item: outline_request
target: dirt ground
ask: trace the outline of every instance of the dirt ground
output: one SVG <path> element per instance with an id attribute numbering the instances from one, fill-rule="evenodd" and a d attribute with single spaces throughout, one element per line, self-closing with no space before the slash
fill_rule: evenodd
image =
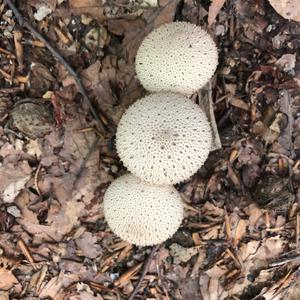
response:
<path id="1" fill-rule="evenodd" d="M 300 195 L 300 9 L 297 0 L 282 1 L 282 6 L 275 11 L 267 0 L 202 0 L 160 0 L 152 6 L 142 1 L 110 0 L 27 0 L 15 2 L 20 13 L 62 56 L 77 74 L 70 74 L 60 59 L 55 58 L 47 45 L 34 36 L 28 26 L 20 26 L 15 14 L 4 2 L 0 1 L 0 288 L 0 299 L 24 299 L 119 300 L 128 298 L 141 276 L 144 262 L 151 252 L 151 247 L 136 247 L 117 238 L 109 229 L 104 219 L 101 205 L 104 192 L 112 180 L 127 172 L 116 155 L 114 139 L 116 127 L 125 109 L 146 93 L 135 76 L 134 62 L 137 49 L 145 36 L 159 25 L 174 21 L 187 21 L 203 27 L 211 34 L 219 49 L 219 65 L 210 85 L 215 115 L 222 148 L 211 153 L 206 163 L 189 181 L 176 186 L 185 203 L 185 218 L 178 232 L 170 239 L 162 244 L 150 264 L 135 299 L 156 300 L 282 299 L 295 300 L 300 299 L 300 253 L 299 249 L 300 215 L 299 205 Z M 81 79 L 96 114 L 92 112 L 76 83 L 76 77 Z M 196 102 L 202 101 L 194 95 Z"/>

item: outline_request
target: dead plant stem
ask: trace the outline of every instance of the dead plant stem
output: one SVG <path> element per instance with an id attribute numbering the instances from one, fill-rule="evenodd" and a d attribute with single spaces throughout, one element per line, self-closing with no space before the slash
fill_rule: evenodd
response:
<path id="1" fill-rule="evenodd" d="M 151 263 L 155 255 L 159 248 L 160 248 L 161 244 L 158 244 L 152 248 L 151 252 L 144 264 L 141 275 L 138 282 L 135 287 L 133 291 L 129 297 L 128 300 L 133 300 L 136 295 L 138 292 L 142 283 L 142 282 L 147 274 Z"/>

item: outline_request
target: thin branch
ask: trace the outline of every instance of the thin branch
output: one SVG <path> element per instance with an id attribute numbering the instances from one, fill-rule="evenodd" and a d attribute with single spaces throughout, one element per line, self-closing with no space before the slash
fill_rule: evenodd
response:
<path id="1" fill-rule="evenodd" d="M 3 0 L 9 7 L 13 12 L 19 24 L 23 27 L 29 30 L 32 35 L 36 38 L 40 40 L 51 53 L 66 69 L 69 73 L 74 79 L 76 83 L 80 93 L 82 95 L 83 99 L 87 104 L 91 113 L 101 129 L 105 131 L 105 126 L 99 117 L 92 104 L 90 100 L 80 79 L 74 69 L 69 65 L 61 54 L 44 38 L 42 34 L 41 34 L 28 22 L 25 19 L 11 0 Z"/>
<path id="2" fill-rule="evenodd" d="M 128 299 L 129 300 L 133 300 L 136 295 L 138 292 L 142 283 L 142 282 L 147 274 L 151 263 L 154 257 L 154 256 L 158 250 L 161 246 L 163 244 L 158 244 L 152 248 L 151 252 L 144 264 L 142 272 L 139 280 L 132 293 Z"/>

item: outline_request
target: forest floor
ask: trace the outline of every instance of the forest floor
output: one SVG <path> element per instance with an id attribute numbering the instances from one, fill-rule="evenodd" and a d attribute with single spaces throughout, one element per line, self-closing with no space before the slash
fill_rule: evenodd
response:
<path id="1" fill-rule="evenodd" d="M 151 252 L 151 247 L 137 247 L 120 240 L 109 229 L 104 219 L 101 205 L 104 192 L 112 180 L 126 173 L 115 151 L 114 134 L 121 116 L 127 107 L 146 93 L 135 76 L 134 61 L 137 49 L 144 37 L 159 25 L 174 21 L 187 21 L 203 27 L 212 35 L 219 49 L 219 65 L 211 84 L 213 104 L 222 148 L 212 152 L 204 166 L 187 182 L 176 186 L 185 203 L 185 218 L 181 227 L 173 237 L 160 246 L 149 266 L 135 299 L 155 300 L 286 299 L 300 299 L 300 208 L 300 51 L 300 23 L 285 19 L 275 11 L 267 0 L 230 0 L 226 1 L 160 0 L 159 5 L 143 7 L 138 1 L 112 0 L 101 1 L 93 0 L 28 0 L 15 2 L 21 14 L 65 59 L 81 79 L 96 113 L 96 119 L 76 83 L 76 79 L 42 42 L 33 35 L 28 26 L 20 26 L 13 11 L 0 0 L 0 299 L 111 300 L 128 299 L 141 276 L 144 262 Z"/>

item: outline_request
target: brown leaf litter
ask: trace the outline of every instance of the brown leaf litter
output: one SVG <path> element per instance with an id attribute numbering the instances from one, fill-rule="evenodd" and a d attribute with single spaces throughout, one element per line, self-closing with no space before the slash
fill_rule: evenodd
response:
<path id="1" fill-rule="evenodd" d="M 297 11 L 292 1 L 282 1 L 276 13 L 267 1 L 202 2 L 161 0 L 155 5 L 146 6 L 138 1 L 55 1 L 29 0 L 16 4 L 24 16 L 58 49 L 80 77 L 104 126 L 99 128 L 83 102 L 76 84 L 63 65 L 51 56 L 45 44 L 35 39 L 28 30 L 18 26 L 7 6 L 1 3 L 0 87 L 0 299 L 84 299 L 113 300 L 129 298 L 141 275 L 143 263 L 151 252 L 149 248 L 139 248 L 122 241 L 110 231 L 104 219 L 101 205 L 103 194 L 111 181 L 125 172 L 114 150 L 114 137 L 116 126 L 126 108 L 145 93 L 135 76 L 134 63 L 136 52 L 142 40 L 154 27 L 173 21 L 188 21 L 208 29 L 218 45 L 220 53 L 220 64 L 206 96 L 211 98 L 223 149 L 212 151 L 204 166 L 188 181 L 177 186 L 185 203 L 185 219 L 179 231 L 161 247 L 138 288 L 136 298 L 156 300 L 229 299 L 299 299 L 299 243 L 300 225 L 299 202 L 300 197 L 299 154 L 300 145 L 299 124 L 299 23 L 283 19 L 296 19 Z M 13 111 L 25 98 L 38 99 L 43 111 L 49 112 L 53 118 L 50 127 L 34 113 L 30 118 L 47 129 L 40 134 L 32 135 L 24 118 L 23 110 L 19 110 L 16 125 L 10 124 L 14 117 Z M 199 99 L 204 95 L 200 93 L 192 96 Z"/>

